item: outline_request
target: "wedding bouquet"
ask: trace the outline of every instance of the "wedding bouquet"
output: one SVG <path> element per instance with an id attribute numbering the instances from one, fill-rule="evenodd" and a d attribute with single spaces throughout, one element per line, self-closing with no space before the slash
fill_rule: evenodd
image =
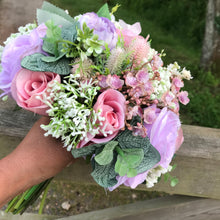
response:
<path id="1" fill-rule="evenodd" d="M 192 78 L 189 71 L 181 67 L 176 63 L 163 66 L 162 57 L 166 54 L 158 52 L 151 47 L 149 37 L 145 38 L 141 36 L 141 27 L 139 22 L 132 25 L 127 24 L 122 20 L 117 21 L 113 14 L 117 10 L 118 4 L 113 8 L 111 14 L 106 3 L 97 13 L 91 12 L 72 17 L 65 11 L 45 1 L 42 8 L 37 10 L 37 24 L 30 24 L 19 28 L 19 33 L 13 34 L 9 37 L 0 51 L 1 62 L 0 85 L 4 98 L 8 95 L 13 98 L 19 107 L 41 115 L 47 115 L 51 118 L 49 125 L 40 125 L 45 131 L 45 136 L 51 135 L 55 138 L 59 138 L 67 150 L 71 152 L 74 158 L 85 157 L 89 158 L 93 170 L 91 174 L 95 181 L 102 187 L 113 190 L 122 184 L 134 188 L 145 181 L 147 187 L 152 187 L 158 180 L 161 175 L 171 171 L 171 160 L 183 141 L 183 137 L 179 115 L 179 102 L 185 105 L 189 102 L 187 91 L 182 91 L 184 79 L 188 80 Z M 176 178 L 171 184 L 175 185 Z"/>

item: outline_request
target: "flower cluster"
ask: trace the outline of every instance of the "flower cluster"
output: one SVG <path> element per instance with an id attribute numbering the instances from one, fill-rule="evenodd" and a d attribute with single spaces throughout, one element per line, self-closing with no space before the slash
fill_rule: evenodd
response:
<path id="1" fill-rule="evenodd" d="M 141 26 L 138 22 L 132 25 L 126 24 L 123 20 L 116 21 L 113 14 L 117 7 L 110 13 L 106 3 L 97 13 L 92 12 L 72 17 L 62 10 L 45 1 L 42 8 L 38 10 L 37 17 L 38 25 L 30 25 L 19 29 L 20 33 L 11 36 L 6 42 L 4 48 L 0 48 L 1 61 L 0 88 L 3 92 L 2 96 L 9 94 L 14 99 L 20 107 L 42 115 L 48 115 L 51 119 L 49 125 L 40 125 L 46 131 L 44 136 L 51 135 L 56 138 L 61 138 L 65 147 L 72 152 L 74 158 L 90 156 L 93 169 L 92 176 L 99 185 L 112 190 L 122 184 L 133 188 L 146 180 L 147 187 L 152 187 L 158 180 L 161 174 L 170 172 L 171 168 L 170 164 L 173 156 L 183 142 L 183 137 L 179 115 L 180 102 L 185 105 L 189 102 L 188 92 L 183 90 L 184 84 L 183 80 L 188 80 L 192 78 L 190 72 L 176 63 L 164 66 L 162 58 L 165 53 L 156 51 L 150 46 L 149 35 L 145 38 L 141 36 Z M 50 21 L 46 14 L 50 13 Z"/>

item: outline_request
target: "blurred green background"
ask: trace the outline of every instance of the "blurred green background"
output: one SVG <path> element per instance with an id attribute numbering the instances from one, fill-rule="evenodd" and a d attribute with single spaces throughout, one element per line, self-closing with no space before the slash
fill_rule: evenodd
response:
<path id="1" fill-rule="evenodd" d="M 206 10 L 207 0 L 183 0 L 179 1 L 175 0 L 98 0 L 82 0 L 78 1 L 74 0 L 50 0 L 50 2 L 60 7 L 69 11 L 70 15 L 74 16 L 92 11 L 96 12 L 106 1 L 109 5 L 110 9 L 118 3 L 122 5 L 115 14 L 116 19 L 122 19 L 127 23 L 132 24 L 138 21 L 141 23 L 142 29 L 141 35 L 145 37 L 149 34 L 152 41 L 152 47 L 158 51 L 165 50 L 166 56 L 163 60 L 165 65 L 176 61 L 182 66 L 190 70 L 193 77 L 192 81 L 185 81 L 185 88 L 189 93 L 190 102 L 187 106 L 181 105 L 180 110 L 181 119 L 184 124 L 196 125 L 216 128 L 220 128 L 220 102 L 219 73 L 210 71 L 201 70 L 199 67 L 202 45 L 204 35 Z"/>

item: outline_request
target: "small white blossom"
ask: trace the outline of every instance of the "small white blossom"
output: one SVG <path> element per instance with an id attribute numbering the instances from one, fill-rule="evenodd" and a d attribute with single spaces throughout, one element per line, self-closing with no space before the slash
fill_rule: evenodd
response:
<path id="1" fill-rule="evenodd" d="M 181 73 L 181 77 L 184 79 L 185 79 L 189 80 L 193 78 L 191 75 L 191 72 L 189 71 L 184 68 L 183 69 Z"/>
<path id="2" fill-rule="evenodd" d="M 172 170 L 172 166 L 169 165 L 168 168 L 164 168 L 159 165 L 158 167 L 157 165 L 157 167 L 150 170 L 147 175 L 146 180 L 146 186 L 149 188 L 153 187 L 155 183 L 156 184 L 158 181 L 158 179 L 161 175 L 171 171 Z"/>
<path id="3" fill-rule="evenodd" d="M 79 142 L 83 139 L 88 139 L 87 134 L 95 135 L 101 132 L 101 128 L 97 127 L 97 121 L 103 120 L 99 112 L 97 114 L 93 109 L 93 100 L 99 89 L 99 87 L 95 86 L 92 80 L 85 82 L 78 81 L 79 75 L 72 74 L 66 78 L 62 84 L 55 81 L 50 89 L 49 97 L 45 95 L 41 101 L 48 105 L 50 109 L 46 111 L 51 118 L 50 124 L 40 126 L 46 131 L 46 135 L 51 135 L 56 138 L 61 138 L 64 144 L 68 151 L 76 147 Z M 105 136 L 108 132 L 103 131 Z"/>

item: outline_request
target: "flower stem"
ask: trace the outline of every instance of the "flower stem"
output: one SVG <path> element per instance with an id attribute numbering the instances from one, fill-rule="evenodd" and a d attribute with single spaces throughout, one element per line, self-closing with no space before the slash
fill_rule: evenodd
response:
<path id="1" fill-rule="evenodd" d="M 51 181 L 50 180 L 43 194 L 42 200 L 41 201 L 39 210 L 38 214 L 41 215 L 43 212 L 43 210 L 46 198 L 50 185 Z"/>

